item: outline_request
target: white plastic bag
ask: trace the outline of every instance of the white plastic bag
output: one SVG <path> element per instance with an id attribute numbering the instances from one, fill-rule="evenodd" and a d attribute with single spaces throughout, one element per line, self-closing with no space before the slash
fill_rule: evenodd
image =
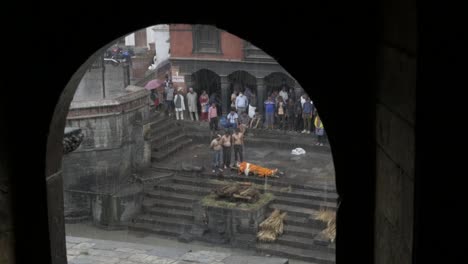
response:
<path id="1" fill-rule="evenodd" d="M 300 148 L 295 148 L 297 149 L 293 149 L 291 153 L 291 154 L 296 155 L 304 155 L 306 153 L 304 149 Z"/>

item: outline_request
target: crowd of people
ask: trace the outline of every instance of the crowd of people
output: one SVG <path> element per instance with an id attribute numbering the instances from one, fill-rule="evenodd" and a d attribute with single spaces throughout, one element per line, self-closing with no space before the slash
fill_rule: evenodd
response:
<path id="1" fill-rule="evenodd" d="M 210 146 L 214 150 L 213 163 L 213 170 L 217 169 L 222 170 L 231 166 L 231 149 L 234 148 L 235 163 L 243 161 L 242 150 L 245 132 L 249 129 L 259 129 L 291 131 L 307 134 L 315 134 L 318 140 L 316 144 L 320 146 L 324 145 L 325 130 L 314 104 L 310 97 L 305 93 L 298 97 L 292 88 L 288 90 L 284 85 L 280 91 L 274 90 L 269 94 L 263 105 L 263 117 L 258 108 L 256 95 L 248 87 L 241 91 L 235 88 L 230 98 L 230 112 L 223 117 L 221 109 L 222 105 L 221 101 L 216 93 L 209 95 L 206 91 L 202 91 L 200 96 L 190 87 L 185 97 L 181 91 L 174 88 L 172 82 L 166 79 L 164 90 L 152 91 L 151 95 L 155 108 L 163 111 L 169 116 L 175 115 L 175 120 L 184 120 L 184 112 L 187 111 L 192 121 L 208 122 L 213 140 Z M 219 134 L 219 130 L 224 130 L 224 136 Z"/>

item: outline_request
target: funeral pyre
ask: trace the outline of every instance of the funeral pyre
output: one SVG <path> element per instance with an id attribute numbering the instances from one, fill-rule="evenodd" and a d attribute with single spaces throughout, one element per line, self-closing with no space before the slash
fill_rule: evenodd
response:
<path id="1" fill-rule="evenodd" d="M 232 182 L 234 183 L 229 183 L 221 186 L 221 187 L 215 189 L 214 192 L 218 198 L 222 198 L 226 199 L 230 201 L 234 201 L 239 200 L 252 203 L 257 201 L 259 199 L 260 193 L 255 187 L 252 183 L 246 182 L 238 183 L 240 182 Z"/>
<path id="2" fill-rule="evenodd" d="M 257 234 L 258 241 L 259 240 L 263 242 L 271 242 L 276 241 L 279 235 L 283 233 L 284 224 L 283 222 L 287 214 L 286 212 L 280 213 L 279 209 L 275 209 L 270 216 L 266 219 L 259 225 L 260 229 L 260 230 Z"/>

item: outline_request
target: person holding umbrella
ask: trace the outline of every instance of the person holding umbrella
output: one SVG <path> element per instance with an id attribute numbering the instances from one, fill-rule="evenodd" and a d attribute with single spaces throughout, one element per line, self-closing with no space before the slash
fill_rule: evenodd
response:
<path id="1" fill-rule="evenodd" d="M 157 93 L 156 94 L 156 89 L 162 86 L 163 82 L 157 79 L 155 79 L 150 81 L 145 85 L 145 89 L 150 90 L 151 92 L 150 97 L 154 104 L 155 109 L 159 106 L 160 100 L 160 99 Z"/>

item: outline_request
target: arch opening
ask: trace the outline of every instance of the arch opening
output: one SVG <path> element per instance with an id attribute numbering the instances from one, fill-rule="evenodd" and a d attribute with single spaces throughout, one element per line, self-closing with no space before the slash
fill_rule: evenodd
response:
<path id="1" fill-rule="evenodd" d="M 315 228 L 326 230 L 325 225 L 315 218 L 310 221 L 309 216 L 336 210 L 336 190 L 334 184 L 334 170 L 330 147 L 323 139 L 323 128 L 320 136 L 311 126 L 305 133 L 298 133 L 297 124 L 293 122 L 289 132 L 284 125 L 281 131 L 265 131 L 261 128 L 265 120 L 259 119 L 260 127 L 246 127 L 247 142 L 243 151 L 244 157 L 234 150 L 236 168 L 214 166 L 211 174 L 211 153 L 204 150 L 218 133 L 230 132 L 230 128 L 223 128 L 223 123 L 217 123 L 218 129 L 192 122 L 186 88 L 193 87 L 199 96 L 204 89 L 220 105 L 230 104 L 229 95 L 235 91 L 246 92 L 246 88 L 258 96 L 256 102 L 259 108 L 264 105 L 263 98 L 284 87 L 297 89 L 296 81 L 284 73 L 280 65 L 264 69 L 260 61 L 256 67 L 272 72 L 265 77 L 251 73 L 252 59 L 236 68 L 246 68 L 221 75 L 206 69 L 194 70 L 204 57 L 188 57 L 183 60 L 178 59 L 177 52 L 183 53 L 183 46 L 175 42 L 179 38 L 169 30 L 168 35 L 175 41 L 170 45 L 175 59 L 169 58 L 168 66 L 150 69 L 141 74 L 143 62 L 146 58 L 143 52 L 132 60 L 131 70 L 132 74 L 130 84 L 124 84 L 123 93 L 109 94 L 107 98 L 85 100 L 86 93 L 81 94 L 80 100 L 71 100 L 70 110 L 65 122 L 67 127 L 79 127 L 85 140 L 78 148 L 63 158 L 65 209 L 71 211 L 67 215 L 70 228 L 73 221 L 90 221 L 96 228 L 128 228 L 170 234 L 183 239 L 202 239 L 203 235 L 195 233 L 197 224 L 205 225 L 206 239 L 211 242 L 228 240 L 231 247 L 239 247 L 243 244 L 253 246 L 261 253 L 270 252 L 275 256 L 300 259 L 297 252 L 313 240 L 313 247 L 321 247 L 326 257 L 322 259 L 309 248 L 310 254 L 303 261 L 334 261 L 334 241 L 313 232 Z M 206 208 L 214 208 L 218 205 L 204 203 L 209 195 L 205 192 L 214 186 L 227 183 L 224 174 L 241 183 L 247 179 L 260 190 L 259 195 L 270 194 L 275 197 L 259 210 L 244 217 L 233 217 L 233 213 L 220 216 Z M 294 246 L 289 245 L 278 237 L 278 249 L 255 239 L 260 225 L 275 209 L 285 212 L 294 220 L 285 223 L 286 237 L 295 241 Z M 167 83 L 172 81 L 176 86 L 168 116 L 158 110 L 151 112 L 149 107 L 155 103 L 145 86 L 151 79 L 159 79 L 166 74 L 169 79 L 162 86 L 165 92 L 159 102 L 167 101 Z M 91 78 L 90 74 L 95 74 L 83 65 L 67 89 L 80 91 L 84 87 L 96 90 L 92 86 L 102 82 L 101 90 L 121 83 L 113 75 Z M 267 169 L 278 178 L 260 177 L 240 169 L 243 160 Z M 209 55 L 220 56 L 220 60 L 205 60 L 211 67 L 228 68 L 230 58 L 224 58 L 229 50 L 223 49 L 224 54 Z M 182 108 L 176 98 L 178 93 L 182 95 L 186 106 L 182 114 L 169 115 L 175 108 Z M 306 154 L 295 154 L 290 151 L 299 144 L 306 150 Z M 187 203 L 201 209 L 206 214 L 200 214 L 188 208 Z M 199 195 L 196 205 L 185 196 Z M 233 37 L 220 34 L 220 42 L 226 41 Z M 242 241 L 242 236 L 247 233 L 254 240 Z M 201 104 L 196 100 L 196 112 L 201 113 Z M 224 116 L 220 106 L 217 110 L 218 116 Z M 103 50 L 99 50 L 94 56 L 99 57 Z M 284 104 L 283 115 L 288 110 Z M 217 219 L 214 223 L 206 219 Z M 117 69 L 120 65 L 111 65 Z"/>

